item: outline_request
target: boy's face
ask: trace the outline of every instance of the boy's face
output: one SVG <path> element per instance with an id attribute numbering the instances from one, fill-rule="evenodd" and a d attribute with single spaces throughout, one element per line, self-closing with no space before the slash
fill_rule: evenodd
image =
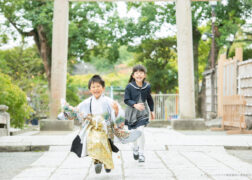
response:
<path id="1" fill-rule="evenodd" d="M 143 81 L 146 76 L 146 74 L 142 71 L 136 71 L 135 73 L 134 71 L 133 77 L 135 80 L 135 81 L 140 83 L 143 82 Z"/>
<path id="2" fill-rule="evenodd" d="M 97 99 L 101 96 L 105 89 L 100 83 L 96 82 L 92 83 L 91 82 L 90 90 L 89 90 L 92 95 Z"/>

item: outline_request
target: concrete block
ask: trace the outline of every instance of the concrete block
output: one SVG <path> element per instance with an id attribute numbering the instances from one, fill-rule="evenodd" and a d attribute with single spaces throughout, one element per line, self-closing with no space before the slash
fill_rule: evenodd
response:
<path id="1" fill-rule="evenodd" d="M 74 127 L 74 121 L 68 120 L 58 120 L 42 119 L 44 120 L 40 120 L 40 131 L 73 131 Z"/>
<path id="2" fill-rule="evenodd" d="M 30 149 L 31 149 L 29 145 L 18 145 L 20 146 L 16 145 L 18 146 L 0 146 L 0 152 L 23 152 L 30 151 Z"/>
<path id="3" fill-rule="evenodd" d="M 148 123 L 148 127 L 166 127 L 171 124 L 171 122 L 167 120 L 150 120 L 149 125 Z"/>
<path id="4" fill-rule="evenodd" d="M 0 131 L 0 136 L 8 136 L 8 130 L 3 128 L 1 128 Z"/>
<path id="5" fill-rule="evenodd" d="M 172 119 L 171 121 L 171 125 L 173 129 L 178 130 L 202 130 L 206 129 L 205 123 L 204 119 Z"/>

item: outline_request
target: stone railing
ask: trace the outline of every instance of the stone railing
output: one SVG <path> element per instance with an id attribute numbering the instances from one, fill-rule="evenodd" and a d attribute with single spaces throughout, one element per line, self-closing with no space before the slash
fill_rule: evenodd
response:
<path id="1" fill-rule="evenodd" d="M 0 105 L 0 136 L 9 136 L 10 134 L 10 117 L 9 113 L 5 112 L 8 110 L 8 106 L 4 105 Z"/>

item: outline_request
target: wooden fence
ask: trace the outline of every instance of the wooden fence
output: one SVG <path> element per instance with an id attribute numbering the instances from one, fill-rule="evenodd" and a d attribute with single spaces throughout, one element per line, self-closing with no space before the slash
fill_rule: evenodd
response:
<path id="1" fill-rule="evenodd" d="M 236 59 L 231 59 L 227 60 L 225 55 L 221 55 L 219 60 L 218 63 L 218 75 L 217 84 L 218 88 L 217 92 L 218 96 L 218 117 L 222 117 L 223 115 L 223 101 L 225 96 L 229 96 L 236 95 L 237 93 L 237 68 L 238 60 Z"/>
<path id="2" fill-rule="evenodd" d="M 241 80 L 245 76 L 241 76 L 241 72 L 239 72 L 239 65 L 243 65 L 242 58 L 242 48 L 236 49 L 236 54 L 234 58 L 226 59 L 225 55 L 221 55 L 218 64 L 218 77 L 217 81 L 218 87 L 217 94 L 218 92 L 218 117 L 222 117 L 222 127 L 219 129 L 236 129 L 231 131 L 228 131 L 228 133 L 251 133 L 252 131 L 246 131 L 247 126 L 246 124 L 245 117 L 247 113 L 247 107 L 248 105 L 245 97 L 249 95 L 241 94 L 243 86 L 241 86 Z M 251 87 L 252 88 L 251 84 L 243 87 Z"/>
<path id="3" fill-rule="evenodd" d="M 223 101 L 223 111 L 222 124 L 222 128 L 220 129 L 226 130 L 228 129 L 227 133 L 231 134 L 240 133 L 251 133 L 252 131 L 248 131 L 244 129 L 246 129 L 245 114 L 246 101 L 244 97 L 245 96 L 238 95 L 235 95 L 231 96 L 224 96 Z"/>

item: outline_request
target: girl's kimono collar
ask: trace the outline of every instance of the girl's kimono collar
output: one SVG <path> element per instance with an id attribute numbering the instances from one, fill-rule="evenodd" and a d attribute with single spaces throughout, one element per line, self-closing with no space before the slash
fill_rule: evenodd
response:
<path id="1" fill-rule="evenodd" d="M 145 89 L 148 85 L 148 83 L 144 82 L 142 87 L 139 87 L 136 83 L 135 81 L 131 81 L 129 84 L 136 89 Z"/>

